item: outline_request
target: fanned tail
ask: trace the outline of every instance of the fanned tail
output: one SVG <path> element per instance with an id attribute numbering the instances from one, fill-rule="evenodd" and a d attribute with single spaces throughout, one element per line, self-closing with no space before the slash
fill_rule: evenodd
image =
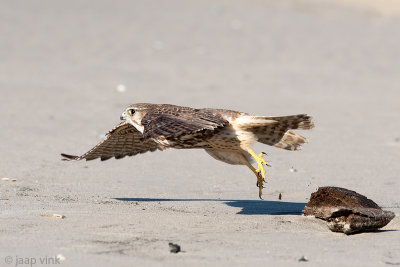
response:
<path id="1" fill-rule="evenodd" d="M 252 116 L 245 116 L 239 119 L 238 124 L 239 122 L 241 128 L 252 132 L 257 136 L 257 141 L 269 145 L 288 150 L 297 150 L 301 148 L 301 145 L 307 142 L 306 138 L 291 130 L 297 129 L 304 130 L 312 129 L 314 125 L 311 117 L 305 114 L 300 114 L 298 115 L 276 117 Z"/>

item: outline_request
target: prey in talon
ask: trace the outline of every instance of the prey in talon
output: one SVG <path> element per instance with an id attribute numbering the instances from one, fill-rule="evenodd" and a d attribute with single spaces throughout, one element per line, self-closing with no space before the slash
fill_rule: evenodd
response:
<path id="1" fill-rule="evenodd" d="M 122 121 L 107 133 L 104 139 L 87 152 L 80 156 L 61 154 L 64 160 L 74 161 L 79 160 L 93 160 L 99 158 L 103 161 L 112 158 L 120 159 L 126 156 L 133 156 L 150 151 L 164 150 L 168 148 L 183 149 L 203 149 L 215 159 L 229 164 L 246 166 L 256 175 L 259 198 L 262 198 L 262 191 L 266 176 L 264 165 L 271 166 L 262 157 L 267 154 L 263 151 L 257 155 L 251 148 L 254 143 L 258 142 L 268 145 L 288 150 L 297 150 L 306 142 L 306 138 L 293 131 L 294 129 L 305 130 L 313 128 L 313 123 L 310 116 L 304 114 L 285 116 L 256 116 L 241 112 L 223 109 L 205 108 L 194 108 L 165 104 L 140 103 L 131 105 L 124 110 L 120 117 Z"/>

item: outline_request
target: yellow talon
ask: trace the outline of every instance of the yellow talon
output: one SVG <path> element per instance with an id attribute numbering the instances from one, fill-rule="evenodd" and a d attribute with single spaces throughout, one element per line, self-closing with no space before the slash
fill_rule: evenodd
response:
<path id="1" fill-rule="evenodd" d="M 256 170 L 252 165 L 248 164 L 248 167 L 254 172 L 257 177 L 257 185 L 259 189 L 259 196 L 261 199 L 264 179 L 265 177 L 265 171 L 263 167 L 263 164 L 268 165 L 268 163 L 262 158 L 264 154 L 262 153 L 261 152 L 258 156 L 250 149 L 248 149 L 249 154 L 254 158 L 257 163 L 258 167 Z"/>
<path id="2" fill-rule="evenodd" d="M 268 165 L 268 163 L 262 158 L 264 154 L 262 153 L 261 152 L 258 156 L 250 149 L 248 149 L 248 151 L 252 156 L 254 158 L 258 165 L 258 167 L 255 171 L 258 173 L 261 173 L 262 178 L 265 178 L 265 171 L 263 167 L 263 164 Z"/>

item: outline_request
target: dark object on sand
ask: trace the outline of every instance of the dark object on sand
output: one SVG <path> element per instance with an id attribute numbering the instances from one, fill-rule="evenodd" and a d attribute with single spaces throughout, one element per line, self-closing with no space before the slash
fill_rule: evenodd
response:
<path id="1" fill-rule="evenodd" d="M 310 200 L 306 205 L 302 213 L 307 216 L 312 215 L 316 217 L 327 221 L 327 224 L 330 230 L 336 232 L 342 232 L 346 234 L 350 234 L 367 231 L 373 231 L 383 227 L 389 223 L 396 215 L 392 212 L 383 210 L 373 201 L 362 195 L 350 190 L 338 187 L 320 187 L 317 192 L 312 193 Z"/>
<path id="2" fill-rule="evenodd" d="M 297 260 L 300 262 L 308 262 L 309 261 L 307 257 L 303 256 Z"/>
<path id="3" fill-rule="evenodd" d="M 173 253 L 177 253 L 181 251 L 181 247 L 179 245 L 171 243 L 169 243 L 170 252 Z"/>
<path id="4" fill-rule="evenodd" d="M 278 198 L 280 201 L 282 198 L 282 194 L 280 192 Z"/>

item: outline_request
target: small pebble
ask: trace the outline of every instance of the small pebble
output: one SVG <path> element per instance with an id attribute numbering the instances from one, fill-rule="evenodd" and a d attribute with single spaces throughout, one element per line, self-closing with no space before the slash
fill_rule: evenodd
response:
<path id="1" fill-rule="evenodd" d="M 309 261 L 307 257 L 303 256 L 297 260 L 300 262 L 308 262 Z"/>
<path id="2" fill-rule="evenodd" d="M 289 171 L 292 172 L 298 172 L 296 171 L 298 170 L 293 167 L 291 167 Z"/>
<path id="3" fill-rule="evenodd" d="M 17 180 L 16 179 L 4 177 L 3 179 L 2 177 L 2 181 L 7 181 L 16 182 Z"/>
<path id="4" fill-rule="evenodd" d="M 58 214 L 41 214 L 42 217 L 49 217 L 53 218 L 64 219 L 66 216 Z"/>
<path id="5" fill-rule="evenodd" d="M 67 258 L 63 255 L 61 254 L 57 254 L 59 255 L 56 255 L 56 258 L 60 261 L 65 261 L 66 259 Z"/>
<path id="6" fill-rule="evenodd" d="M 123 93 L 126 92 L 127 89 L 125 85 L 123 84 L 119 84 L 116 88 L 117 92 Z"/>
<path id="7" fill-rule="evenodd" d="M 181 251 L 181 247 L 177 244 L 171 243 L 169 243 L 170 252 L 173 253 L 177 253 Z"/>

